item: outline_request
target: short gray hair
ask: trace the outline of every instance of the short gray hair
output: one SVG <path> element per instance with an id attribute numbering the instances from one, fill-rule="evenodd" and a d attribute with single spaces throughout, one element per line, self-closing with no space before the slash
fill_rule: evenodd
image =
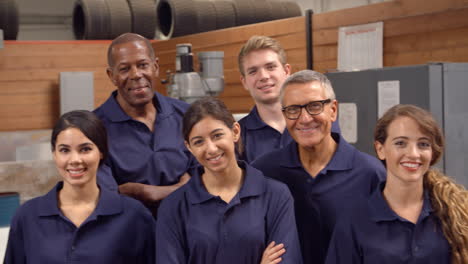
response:
<path id="1" fill-rule="evenodd" d="M 324 90 L 326 97 L 332 100 L 336 99 L 335 93 L 331 84 L 328 78 L 323 74 L 315 71 L 309 70 L 302 70 L 291 75 L 286 79 L 282 85 L 280 93 L 280 100 L 282 103 L 285 89 L 288 85 L 295 84 L 303 84 L 311 82 L 318 81 L 321 85 Z"/>

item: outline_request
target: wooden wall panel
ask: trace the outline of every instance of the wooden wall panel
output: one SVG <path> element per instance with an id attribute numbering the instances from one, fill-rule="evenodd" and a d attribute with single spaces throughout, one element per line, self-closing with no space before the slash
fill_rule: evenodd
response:
<path id="1" fill-rule="evenodd" d="M 396 66 L 420 64 L 435 61 L 468 62 L 468 0 L 397 0 L 370 5 L 312 15 L 313 37 L 314 69 L 321 72 L 332 71 L 337 68 L 338 27 L 384 21 L 384 66 Z M 63 71 L 94 71 L 95 87 L 95 106 L 104 102 L 114 88 L 105 74 L 107 48 L 110 41 L 68 41 L 47 42 L 5 41 L 5 46 L 0 52 L 0 131 L 39 129 L 51 128 L 59 113 L 59 73 Z M 234 112 L 247 112 L 254 104 L 248 93 L 241 85 L 237 65 L 237 55 L 242 44 L 253 35 L 266 35 L 278 39 L 286 50 L 293 71 L 304 69 L 306 65 L 305 17 L 298 17 L 197 34 L 161 41 L 154 41 L 153 46 L 160 61 L 160 79 L 166 78 L 166 70 L 174 71 L 175 47 L 177 43 L 192 43 L 194 53 L 201 51 L 225 51 L 224 61 L 225 89 L 220 98 L 225 101 L 229 109 Z M 166 87 L 158 82 L 157 90 L 166 95 Z"/>
<path id="2" fill-rule="evenodd" d="M 468 36 L 468 1 L 454 0 L 439 1 L 433 0 L 400 0 L 359 7 L 314 15 L 312 19 L 313 27 L 313 35 L 314 69 L 321 72 L 326 72 L 337 68 L 337 56 L 338 30 L 340 26 L 354 25 L 384 21 L 384 44 L 383 49 L 384 55 L 383 60 L 384 66 L 398 66 L 420 64 L 437 61 L 468 62 L 467 48 Z"/>
<path id="3" fill-rule="evenodd" d="M 106 63 L 106 51 L 110 41 L 71 41 L 49 42 L 5 41 L 5 46 L 0 52 L 0 131 L 43 129 L 51 128 L 59 115 L 60 108 L 59 95 L 59 73 L 67 71 L 90 71 L 94 73 L 96 94 L 95 99 L 96 105 L 101 103 L 105 99 L 100 96 L 102 89 L 107 92 L 107 97 L 110 89 L 105 71 Z"/>
<path id="4" fill-rule="evenodd" d="M 422 15 L 436 13 L 463 8 L 468 6 L 468 0 L 462 0 L 394 0 L 380 3 L 352 8 L 317 14 L 313 18 L 314 29 L 336 28 L 341 26 L 345 26 L 369 23 L 377 21 L 384 21 L 402 17 L 414 17 Z"/>

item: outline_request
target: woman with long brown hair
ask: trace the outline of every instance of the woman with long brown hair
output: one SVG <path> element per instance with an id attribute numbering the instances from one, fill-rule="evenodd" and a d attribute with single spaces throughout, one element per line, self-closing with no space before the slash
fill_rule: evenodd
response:
<path id="1" fill-rule="evenodd" d="M 354 209 L 349 218 L 344 219 L 336 226 L 330 246 L 326 263 L 385 263 L 464 264 L 468 263 L 468 193 L 464 187 L 455 183 L 451 179 L 432 167 L 441 157 L 444 146 L 444 140 L 441 130 L 430 113 L 414 105 L 397 105 L 389 109 L 378 121 L 374 135 L 374 144 L 377 155 L 385 164 L 387 171 L 387 179 L 361 207 Z"/>

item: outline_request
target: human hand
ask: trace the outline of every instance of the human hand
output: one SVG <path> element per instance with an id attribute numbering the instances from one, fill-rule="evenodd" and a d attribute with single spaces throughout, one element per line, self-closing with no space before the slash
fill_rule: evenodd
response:
<path id="1" fill-rule="evenodd" d="M 284 244 L 281 243 L 276 245 L 274 241 L 272 241 L 267 247 L 264 251 L 263 254 L 262 259 L 260 264 L 273 264 L 280 263 L 282 260 L 281 256 L 286 252 L 285 247 L 284 249 Z"/>
<path id="2" fill-rule="evenodd" d="M 177 182 L 178 187 L 182 186 L 183 185 L 189 181 L 191 177 L 188 173 L 184 173 L 180 178 L 178 184 Z"/>
<path id="3" fill-rule="evenodd" d="M 129 196 L 133 198 L 144 202 L 148 200 L 148 198 L 146 194 L 144 189 L 145 185 L 140 183 L 138 183 L 128 182 L 121 185 L 119 185 L 119 193 Z"/>
<path id="4" fill-rule="evenodd" d="M 138 183 L 128 182 L 123 184 L 122 184 L 118 186 L 119 190 L 119 193 L 129 196 L 133 197 L 135 193 L 137 193 L 139 188 Z"/>

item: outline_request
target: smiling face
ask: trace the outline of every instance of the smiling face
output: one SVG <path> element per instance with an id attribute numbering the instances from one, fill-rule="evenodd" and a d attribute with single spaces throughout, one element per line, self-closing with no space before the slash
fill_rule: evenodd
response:
<path id="1" fill-rule="evenodd" d="M 204 166 L 205 171 L 218 172 L 222 172 L 237 165 L 235 153 L 235 143 L 238 142 L 240 135 L 240 127 L 238 123 L 234 123 L 233 128 L 229 128 L 224 122 L 213 118 L 211 116 L 207 116 L 194 125 L 190 131 L 188 141 L 185 142 L 187 147 L 200 164 Z"/>
<path id="2" fill-rule="evenodd" d="M 287 129 L 299 146 L 305 148 L 311 148 L 317 146 L 327 140 L 333 140 L 331 136 L 331 123 L 336 120 L 337 110 L 337 104 L 336 100 L 332 100 L 330 103 L 324 104 L 323 112 L 312 116 L 303 108 L 300 110 L 302 111 L 298 119 L 292 120 L 285 117 Z M 318 80 L 306 83 L 291 83 L 285 87 L 282 103 L 283 107 L 294 105 L 302 105 L 310 102 L 328 99 L 322 86 Z"/>
<path id="3" fill-rule="evenodd" d="M 130 107 L 141 107 L 151 102 L 154 95 L 153 89 L 155 86 L 155 79 L 158 75 L 159 66 L 156 59 L 151 57 L 146 44 L 142 41 L 132 41 L 115 45 L 112 50 L 113 65 L 107 69 L 108 76 L 118 90 L 117 100 L 124 110 Z"/>
<path id="4" fill-rule="evenodd" d="M 422 184 L 424 175 L 429 169 L 433 153 L 431 143 L 431 138 L 427 135 L 423 134 L 418 124 L 414 119 L 404 116 L 400 116 L 390 123 L 387 129 L 387 137 L 384 144 L 376 141 L 375 146 L 378 157 L 386 162 L 387 172 L 387 177 L 388 181 L 398 181 L 404 183 L 418 182 Z"/>
<path id="5" fill-rule="evenodd" d="M 59 133 L 57 137 L 55 147 L 53 151 L 53 157 L 57 168 L 64 181 L 64 183 L 73 186 L 82 186 L 88 184 L 96 184 L 96 175 L 102 155 L 97 146 L 78 129 L 76 128 L 67 128 Z"/>
<path id="6" fill-rule="evenodd" d="M 277 53 L 270 49 L 261 49 L 259 50 L 254 50 L 245 56 L 242 61 L 244 72 L 244 76 L 241 76 L 241 81 L 245 89 L 249 92 L 256 103 L 267 104 L 275 103 L 279 101 L 280 88 L 284 81 L 290 74 L 290 65 L 288 64 L 282 65 L 278 57 Z"/>

